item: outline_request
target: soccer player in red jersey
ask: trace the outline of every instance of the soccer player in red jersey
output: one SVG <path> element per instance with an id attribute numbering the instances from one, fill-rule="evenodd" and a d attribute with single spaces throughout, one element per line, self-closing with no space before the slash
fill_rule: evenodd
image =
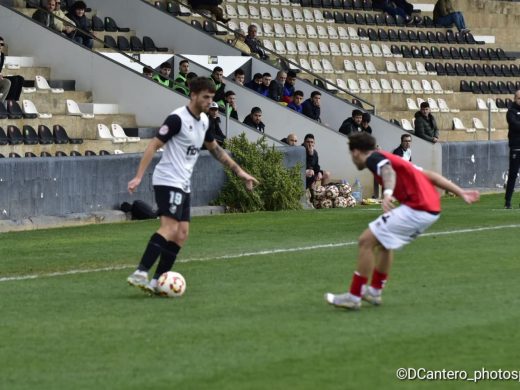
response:
<path id="1" fill-rule="evenodd" d="M 376 150 L 376 139 L 367 133 L 362 132 L 349 136 L 349 147 L 352 159 L 359 170 L 368 168 L 384 188 L 382 206 L 384 214 L 372 222 L 359 238 L 359 247 L 358 264 L 352 280 L 349 292 L 342 294 L 325 293 L 325 300 L 333 306 L 356 310 L 360 308 L 362 299 L 377 306 L 382 303 L 381 294 L 393 260 L 393 250 L 398 249 L 412 241 L 439 219 L 441 208 L 439 194 L 435 187 L 450 191 L 463 199 L 466 203 L 470 204 L 479 200 L 479 192 L 475 190 L 464 190 L 437 173 L 423 170 L 397 156 L 388 152 Z M 393 200 L 399 201 L 400 205 L 394 208 Z M 368 278 L 372 274 L 371 284 L 367 286 Z"/>

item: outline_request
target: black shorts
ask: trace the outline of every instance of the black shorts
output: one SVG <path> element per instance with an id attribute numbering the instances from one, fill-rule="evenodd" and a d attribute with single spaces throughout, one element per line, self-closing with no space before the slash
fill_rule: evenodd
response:
<path id="1" fill-rule="evenodd" d="M 155 197 L 158 209 L 158 216 L 166 216 L 174 219 L 180 222 L 190 222 L 190 193 L 186 193 L 178 188 L 166 186 L 154 186 Z"/>

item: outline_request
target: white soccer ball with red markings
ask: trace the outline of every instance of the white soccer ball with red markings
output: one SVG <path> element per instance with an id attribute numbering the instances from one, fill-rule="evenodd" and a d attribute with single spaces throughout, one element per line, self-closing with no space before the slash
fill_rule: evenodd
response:
<path id="1" fill-rule="evenodd" d="M 186 289 L 186 282 L 184 278 L 180 273 L 169 271 L 161 275 L 158 280 L 157 288 L 161 296 L 172 297 L 179 297 L 183 295 Z"/>
<path id="2" fill-rule="evenodd" d="M 339 191 L 337 186 L 335 185 L 330 185 L 326 187 L 326 195 L 327 199 L 331 199 L 332 200 L 336 198 L 339 195 Z"/>
<path id="3" fill-rule="evenodd" d="M 325 195 L 326 190 L 324 186 L 317 186 L 313 191 L 313 195 L 314 199 L 322 199 L 326 196 Z"/>
<path id="4" fill-rule="evenodd" d="M 356 202 L 355 198 L 351 195 L 346 198 L 347 206 L 348 207 L 354 207 L 356 206 Z"/>
<path id="5" fill-rule="evenodd" d="M 346 198 L 342 196 L 338 196 L 334 201 L 334 207 L 339 208 L 346 208 L 348 205 L 347 200 Z"/>
<path id="6" fill-rule="evenodd" d="M 348 184 L 339 184 L 338 187 L 339 192 L 339 196 L 345 197 L 346 198 L 350 195 L 352 191 L 352 187 Z"/>
<path id="7" fill-rule="evenodd" d="M 323 199 L 320 204 L 320 208 L 332 208 L 333 206 L 333 200 L 329 199 Z"/>

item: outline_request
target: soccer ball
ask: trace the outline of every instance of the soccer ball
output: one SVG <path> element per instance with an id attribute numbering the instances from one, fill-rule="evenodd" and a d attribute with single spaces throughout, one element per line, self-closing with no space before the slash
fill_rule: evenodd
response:
<path id="1" fill-rule="evenodd" d="M 352 187 L 348 184 L 339 184 L 338 186 L 339 192 L 339 196 L 345 197 L 345 198 L 349 196 L 350 195 L 352 191 Z"/>
<path id="2" fill-rule="evenodd" d="M 313 191 L 313 198 L 316 199 L 323 199 L 325 195 L 326 190 L 324 186 L 317 186 Z"/>
<path id="3" fill-rule="evenodd" d="M 157 289 L 161 296 L 172 297 L 179 297 L 183 295 L 186 289 L 186 282 L 184 278 L 180 273 L 169 271 L 161 275 L 158 280 Z"/>
<path id="4" fill-rule="evenodd" d="M 325 199 L 321 201 L 320 208 L 332 208 L 333 206 L 333 201 L 329 199 Z"/>
<path id="5" fill-rule="evenodd" d="M 326 191 L 325 194 L 328 199 L 334 199 L 338 196 L 339 192 L 339 191 L 336 185 L 330 185 L 326 187 Z"/>
<path id="6" fill-rule="evenodd" d="M 347 200 L 346 198 L 342 196 L 338 196 L 334 201 L 334 207 L 339 208 L 346 208 L 348 205 Z"/>
<path id="7" fill-rule="evenodd" d="M 348 207 L 354 207 L 356 206 L 356 202 L 355 198 L 351 195 L 350 195 L 346 198 L 347 206 Z"/>

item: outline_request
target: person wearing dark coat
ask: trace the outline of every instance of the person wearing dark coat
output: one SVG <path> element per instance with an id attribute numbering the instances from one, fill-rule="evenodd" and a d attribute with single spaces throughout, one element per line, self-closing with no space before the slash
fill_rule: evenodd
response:
<path id="1" fill-rule="evenodd" d="M 4 39 L 0 36 L 0 93 L 2 94 L 0 97 L 0 103 L 2 103 L 6 100 L 11 100 L 18 101 L 22 92 L 24 80 L 22 76 L 17 75 L 13 76 L 2 76 L 2 71 L 5 59 L 4 48 L 5 50 L 5 43 Z"/>
<path id="2" fill-rule="evenodd" d="M 520 89 L 515 94 L 513 103 L 507 112 L 506 117 L 508 125 L 508 139 L 510 152 L 509 159 L 509 164 L 508 179 L 506 187 L 505 200 L 505 209 L 511 209 L 511 201 L 517 179 L 518 172 L 520 167 Z"/>
<path id="3" fill-rule="evenodd" d="M 302 113 L 306 116 L 321 123 L 320 113 L 321 115 L 321 93 L 318 91 L 313 91 L 310 98 L 304 101 L 302 105 Z"/>
<path id="4" fill-rule="evenodd" d="M 271 81 L 269 88 L 268 97 L 277 102 L 282 101 L 284 89 L 284 85 L 287 77 L 287 73 L 282 70 L 277 72 L 276 79 Z"/>
<path id="5" fill-rule="evenodd" d="M 37 9 L 32 15 L 32 19 L 48 28 L 58 31 L 57 27 L 55 23 L 55 18 L 53 13 L 56 5 L 55 0 L 48 0 L 48 1 L 45 7 L 44 6 L 45 10 L 41 9 Z"/>
<path id="6" fill-rule="evenodd" d="M 73 38 L 73 40 L 82 45 L 92 49 L 93 45 L 93 41 L 92 37 L 85 33 L 79 30 L 81 29 L 86 32 L 91 32 L 91 26 L 89 21 L 85 14 L 87 6 L 83 1 L 76 1 L 72 6 L 69 13 L 68 12 L 66 16 L 75 23 L 77 28 Z"/>
<path id="7" fill-rule="evenodd" d="M 420 106 L 420 111 L 416 112 L 415 117 L 415 135 L 418 137 L 433 143 L 437 143 L 439 136 L 439 130 L 436 123 L 435 119 L 430 112 L 430 108 L 428 102 L 423 102 Z"/>
<path id="8" fill-rule="evenodd" d="M 210 12 L 215 16 L 216 20 L 226 24 L 231 20 L 224 17 L 223 10 L 219 6 L 224 1 L 220 0 L 189 0 L 188 2 L 192 8 L 196 11 L 201 11 L 206 10 Z"/>
<path id="9" fill-rule="evenodd" d="M 409 134 L 402 134 L 401 139 L 401 143 L 397 148 L 393 150 L 393 154 L 397 155 L 401 157 L 405 160 L 411 162 L 412 160 L 412 153 L 410 145 L 411 145 L 412 140 L 412 136 Z"/>
<path id="10" fill-rule="evenodd" d="M 250 114 L 246 116 L 246 117 L 243 122 L 245 124 L 249 126 L 262 133 L 266 132 L 265 131 L 265 125 L 261 120 L 262 116 L 262 112 L 260 108 L 258 107 L 253 107 Z"/>
<path id="11" fill-rule="evenodd" d="M 353 109 L 351 117 L 346 119 L 339 128 L 339 132 L 343 134 L 348 136 L 357 132 L 363 131 L 362 122 L 363 116 L 363 112 L 357 109 Z"/>

